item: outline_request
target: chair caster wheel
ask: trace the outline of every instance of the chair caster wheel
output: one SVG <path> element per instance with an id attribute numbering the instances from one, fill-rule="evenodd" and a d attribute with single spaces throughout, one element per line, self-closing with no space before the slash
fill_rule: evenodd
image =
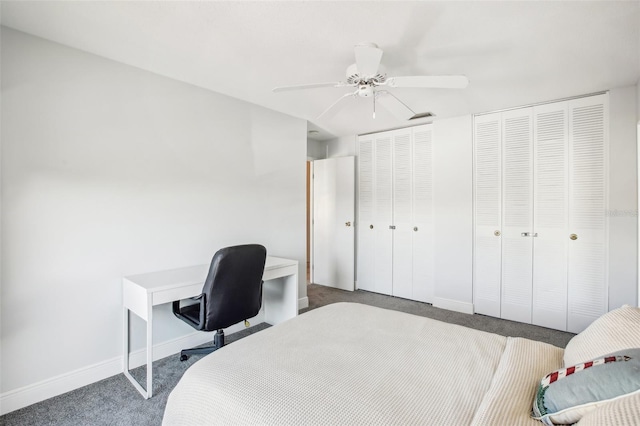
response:
<path id="1" fill-rule="evenodd" d="M 183 353 L 180 357 L 180 361 L 185 361 L 189 358 L 188 355 L 184 354 Z"/>

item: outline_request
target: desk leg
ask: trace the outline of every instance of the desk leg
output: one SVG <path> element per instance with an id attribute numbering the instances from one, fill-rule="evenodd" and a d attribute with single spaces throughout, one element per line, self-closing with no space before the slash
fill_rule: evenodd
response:
<path id="1" fill-rule="evenodd" d="M 123 372 L 125 376 L 145 399 L 152 397 L 152 349 L 151 351 L 152 341 L 151 313 L 147 321 L 147 390 L 145 390 L 135 378 L 130 374 L 129 351 L 129 339 L 130 335 L 129 330 L 129 319 L 130 313 L 128 309 L 124 307 L 123 312 Z"/>
<path id="2" fill-rule="evenodd" d="M 123 370 L 125 374 L 129 372 L 129 311 L 125 306 L 123 309 Z"/>
<path id="3" fill-rule="evenodd" d="M 263 282 L 263 300 L 265 307 L 265 322 L 274 325 L 295 317 L 298 313 L 298 274 L 296 273 L 283 277 Z"/>
<path id="4" fill-rule="evenodd" d="M 147 394 L 146 398 L 152 398 L 152 374 L 153 354 L 152 323 L 153 323 L 152 319 L 153 311 L 151 301 L 149 301 L 148 306 L 148 315 L 146 331 L 147 337 L 147 365 L 146 369 L 147 375 Z"/>

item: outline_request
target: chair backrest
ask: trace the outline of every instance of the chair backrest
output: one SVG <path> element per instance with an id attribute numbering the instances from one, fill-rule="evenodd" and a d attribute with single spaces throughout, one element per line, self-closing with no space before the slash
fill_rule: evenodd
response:
<path id="1" fill-rule="evenodd" d="M 257 315 L 261 307 L 262 295 L 262 279 L 266 258 L 266 247 L 256 244 L 225 247 L 214 254 L 203 289 L 205 296 L 205 319 L 203 330 L 212 331 L 224 328 Z"/>

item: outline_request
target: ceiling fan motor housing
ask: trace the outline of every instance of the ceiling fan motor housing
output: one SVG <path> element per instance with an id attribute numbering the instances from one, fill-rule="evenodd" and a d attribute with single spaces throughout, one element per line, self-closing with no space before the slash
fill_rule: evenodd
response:
<path id="1" fill-rule="evenodd" d="M 372 84 L 383 84 L 386 80 L 386 72 L 383 66 L 380 65 L 376 74 L 371 76 L 363 76 L 358 73 L 357 66 L 356 64 L 352 64 L 347 68 L 346 73 L 346 82 L 349 84 L 363 84 L 367 83 Z"/>
<path id="2" fill-rule="evenodd" d="M 374 95 L 374 90 L 373 85 L 369 84 L 360 84 L 358 88 L 358 92 L 357 92 L 360 97 L 370 97 Z"/>

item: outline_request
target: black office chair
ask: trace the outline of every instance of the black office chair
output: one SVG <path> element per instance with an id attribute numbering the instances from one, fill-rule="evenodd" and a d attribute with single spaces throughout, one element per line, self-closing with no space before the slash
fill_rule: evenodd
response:
<path id="1" fill-rule="evenodd" d="M 208 354 L 224 346 L 224 333 L 223 329 L 257 315 L 261 307 L 262 297 L 262 278 L 266 257 L 266 250 L 264 246 L 254 244 L 223 248 L 216 252 L 212 260 L 208 274 L 203 287 L 202 294 L 189 300 L 194 300 L 198 303 L 182 306 L 182 301 L 173 301 L 173 313 L 179 318 L 197 330 L 206 331 L 217 331 L 214 337 L 213 346 L 187 349 L 181 351 L 180 361 L 184 361 L 192 354 Z"/>

